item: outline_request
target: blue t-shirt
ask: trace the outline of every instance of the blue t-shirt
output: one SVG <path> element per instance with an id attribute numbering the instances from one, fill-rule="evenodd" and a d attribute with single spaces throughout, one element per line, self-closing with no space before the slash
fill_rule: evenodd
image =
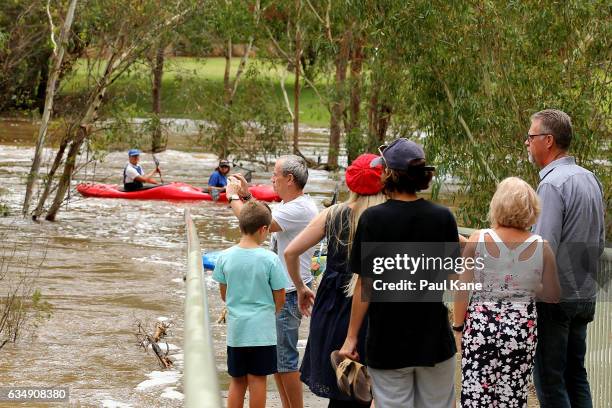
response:
<path id="1" fill-rule="evenodd" d="M 208 186 L 215 187 L 226 187 L 227 183 L 227 177 L 219 172 L 218 170 L 215 170 L 211 175 L 208 181 Z"/>
<path id="2" fill-rule="evenodd" d="M 286 288 L 288 282 L 280 260 L 276 254 L 264 248 L 245 249 L 238 246 L 234 246 L 221 253 L 217 261 L 212 277 L 216 281 L 227 286 L 226 296 L 227 318 L 227 345 L 231 347 L 266 346 L 277 344 L 275 306 L 272 291 Z"/>

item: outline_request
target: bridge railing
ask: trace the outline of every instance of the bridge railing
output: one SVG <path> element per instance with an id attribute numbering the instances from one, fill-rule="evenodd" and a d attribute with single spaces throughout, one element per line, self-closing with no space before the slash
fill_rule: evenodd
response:
<path id="1" fill-rule="evenodd" d="M 186 408 L 199 407 L 221 408 L 222 404 L 214 353 L 208 304 L 207 290 L 203 272 L 202 253 L 196 228 L 191 218 L 190 212 L 187 208 L 184 215 L 186 228 L 188 264 L 186 276 L 186 286 L 184 332 L 184 365 L 183 382 Z"/>

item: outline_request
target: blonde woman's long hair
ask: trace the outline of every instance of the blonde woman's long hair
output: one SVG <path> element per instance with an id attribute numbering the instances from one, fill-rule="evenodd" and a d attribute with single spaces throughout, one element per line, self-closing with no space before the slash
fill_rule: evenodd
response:
<path id="1" fill-rule="evenodd" d="M 382 192 L 372 195 L 361 195 L 351 191 L 348 200 L 345 202 L 334 205 L 328 208 L 326 217 L 327 231 L 326 236 L 328 245 L 335 245 L 336 247 L 343 246 L 347 248 L 347 263 L 351 252 L 353 241 L 360 217 L 367 208 L 384 203 L 388 199 Z M 341 224 L 339 229 L 334 221 L 338 216 L 352 204 L 352 211 L 348 220 L 349 226 L 349 232 L 347 241 L 342 240 L 342 231 L 344 227 L 344 223 Z M 354 291 L 358 275 L 353 274 L 350 281 L 345 288 L 345 292 L 348 297 L 352 296 Z"/>

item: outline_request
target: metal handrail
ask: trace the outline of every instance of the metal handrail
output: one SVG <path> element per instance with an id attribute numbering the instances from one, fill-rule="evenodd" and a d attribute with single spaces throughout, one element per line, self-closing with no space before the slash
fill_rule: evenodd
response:
<path id="1" fill-rule="evenodd" d="M 184 329 L 184 369 L 183 382 L 185 398 L 185 408 L 200 407 L 221 408 L 222 404 L 214 353 L 212 338 L 206 285 L 204 279 L 201 250 L 196 228 L 191 218 L 189 209 L 185 209 L 184 217 L 186 229 L 188 265 L 186 278 L 185 314 Z"/>

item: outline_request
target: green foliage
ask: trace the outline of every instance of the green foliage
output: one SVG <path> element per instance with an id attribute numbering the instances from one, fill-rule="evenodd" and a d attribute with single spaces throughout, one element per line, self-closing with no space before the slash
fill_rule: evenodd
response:
<path id="1" fill-rule="evenodd" d="M 537 185 L 537 172 L 527 161 L 523 137 L 529 126 L 529 115 L 544 108 L 553 107 L 567 111 L 574 120 L 575 136 L 571 150 L 581 164 L 605 179 L 610 172 L 596 160 L 604 159 L 605 144 L 610 140 L 609 67 L 611 27 L 601 19 L 606 12 L 605 2 L 570 1 L 561 3 L 521 2 L 471 2 L 417 1 L 395 9 L 394 28 L 385 45 L 389 50 L 396 50 L 406 69 L 400 92 L 407 100 L 415 100 L 413 122 L 417 128 L 427 132 L 426 147 L 430 158 L 440 166 L 441 176 L 452 175 L 460 179 L 459 223 L 477 227 L 484 225 L 488 205 L 497 181 L 511 175 L 521 176 L 533 185 Z M 473 140 L 460 120 L 465 121 Z"/>
<path id="2" fill-rule="evenodd" d="M 224 59 L 171 58 L 165 66 L 162 95 L 162 117 L 185 117 L 204 120 L 211 125 L 202 132 L 203 149 L 217 151 L 227 147 L 236 157 L 266 159 L 285 150 L 284 125 L 290 121 L 279 83 L 280 73 L 292 69 L 297 26 L 300 32 L 303 51 L 301 67 L 322 97 L 303 82 L 300 104 L 300 122 L 319 126 L 329 124 L 330 100 L 345 104 L 344 121 L 350 116 L 347 109 L 352 85 L 349 73 L 345 87 L 336 86 L 335 65 L 341 38 L 363 39 L 363 67 L 361 79 L 361 123 L 344 137 L 350 158 L 364 151 L 374 151 L 383 140 L 400 136 L 423 137 L 429 159 L 439 168 L 432 195 L 436 198 L 443 180 L 451 180 L 459 187 L 455 199 L 460 225 L 479 227 L 486 224 L 487 207 L 498 181 L 513 174 L 537 185 L 537 171 L 527 162 L 523 136 L 529 126 L 530 114 L 549 106 L 567 111 L 574 120 L 575 136 L 571 149 L 580 164 L 594 171 L 602 181 L 607 198 L 611 196 L 610 153 L 612 106 L 610 89 L 611 31 L 609 2 L 573 0 L 558 2 L 489 0 L 484 2 L 431 0 L 401 1 L 397 0 L 359 1 L 261 1 L 258 15 L 255 0 L 215 0 L 195 7 L 175 29 L 163 30 L 149 42 L 173 43 L 179 51 L 199 55 L 212 50 L 223 51 L 229 38 L 233 44 L 245 44 L 253 37 L 257 52 L 230 105 L 224 98 Z M 73 77 L 64 75 L 59 112 L 67 116 L 76 113 L 101 75 L 109 50 L 129 43 L 139 47 L 141 61 L 147 55 L 146 44 L 139 43 L 155 25 L 177 12 L 185 3 L 194 4 L 197 0 L 183 2 L 95 0 L 79 4 L 73 42 L 98 53 L 97 57 L 75 63 Z M 19 18 L 31 1 L 6 0 L 0 15 L 0 65 L 5 63 L 14 44 L 24 44 L 35 60 L 25 58 L 0 74 L 0 111 L 8 104 L 34 107 L 33 90 L 42 76 L 40 60 L 50 51 L 46 35 L 28 36 L 48 29 L 41 3 Z M 159 125 L 159 118 L 151 115 L 150 72 L 145 64 L 134 63 L 111 85 L 100 115 L 109 119 L 89 143 L 95 151 L 132 146 L 149 146 L 149 129 Z M 16 26 L 25 42 L 14 41 L 9 35 Z M 287 75 L 286 90 L 292 96 L 294 75 Z M 144 125 L 134 127 L 132 117 L 146 118 Z M 231 77 L 235 78 L 238 59 L 234 60 Z"/>
<path id="3" fill-rule="evenodd" d="M 367 147 L 367 141 L 363 137 L 363 133 L 362 129 L 358 128 L 348 132 L 345 136 L 345 144 L 348 157 L 348 162 L 350 162 L 356 158 L 360 154 L 369 150 Z"/>
<path id="4" fill-rule="evenodd" d="M 40 103 L 40 99 L 37 94 L 39 85 L 44 79 L 46 68 L 46 63 L 50 54 L 50 44 L 48 40 L 48 20 L 42 3 L 31 0 L 4 0 L 0 9 L 0 73 L 0 111 L 19 109 L 28 110 Z M 55 10 L 52 10 L 52 14 L 56 15 Z"/>
<path id="5" fill-rule="evenodd" d="M 8 39 L 8 34 L 1 29 L 0 30 L 0 49 L 3 52 L 7 51 L 5 50 L 7 45 Z"/>
<path id="6" fill-rule="evenodd" d="M 110 105 L 107 111 L 107 119 L 97 132 L 89 139 L 89 146 L 94 155 L 93 159 L 102 159 L 106 151 L 124 150 L 131 148 L 138 148 L 145 151 L 149 150 L 151 145 L 151 119 L 147 119 L 139 123 L 134 123 L 134 118 L 136 118 L 137 111 L 134 105 L 119 99 Z"/>
<path id="7" fill-rule="evenodd" d="M 45 300 L 43 295 L 40 289 L 36 288 L 33 292 L 31 296 L 31 307 L 34 314 L 34 324 L 36 327 L 46 319 L 51 318 L 53 308 L 51 304 Z"/>
<path id="8" fill-rule="evenodd" d="M 184 21 L 171 35 L 170 42 L 174 44 L 176 49 L 182 55 L 204 55 L 210 52 L 215 48 L 224 47 L 229 37 L 234 44 L 246 43 L 250 35 L 258 33 L 255 24 L 253 2 L 244 0 L 214 0 L 206 3 L 204 7 L 198 7 L 186 17 Z"/>
<path id="9" fill-rule="evenodd" d="M 223 93 L 218 91 L 208 95 L 209 103 L 201 107 L 201 114 L 214 125 L 212 132 L 203 133 L 203 141 L 205 146 L 212 151 L 219 151 L 228 141 L 229 153 L 239 159 L 246 159 L 259 160 L 257 156 L 262 156 L 265 163 L 282 152 L 286 151 L 285 128 L 288 119 L 288 115 L 283 106 L 279 104 L 274 89 L 274 82 L 260 73 L 256 64 L 251 66 L 240 84 L 240 92 L 231 106 L 227 107 L 223 106 Z"/>
<path id="10" fill-rule="evenodd" d="M 0 233 L 0 282 L 0 341 L 0 348 L 9 343 L 14 343 L 25 336 L 33 335 L 40 324 L 51 315 L 52 307 L 43 297 L 41 291 L 35 287 L 39 276 L 41 264 L 33 263 L 31 259 L 37 259 L 38 254 L 33 256 L 33 252 L 41 252 L 43 256 L 47 248 L 47 243 L 36 238 L 29 241 L 22 241 L 16 242 L 8 237 L 15 234 L 14 227 L 10 226 Z"/>

